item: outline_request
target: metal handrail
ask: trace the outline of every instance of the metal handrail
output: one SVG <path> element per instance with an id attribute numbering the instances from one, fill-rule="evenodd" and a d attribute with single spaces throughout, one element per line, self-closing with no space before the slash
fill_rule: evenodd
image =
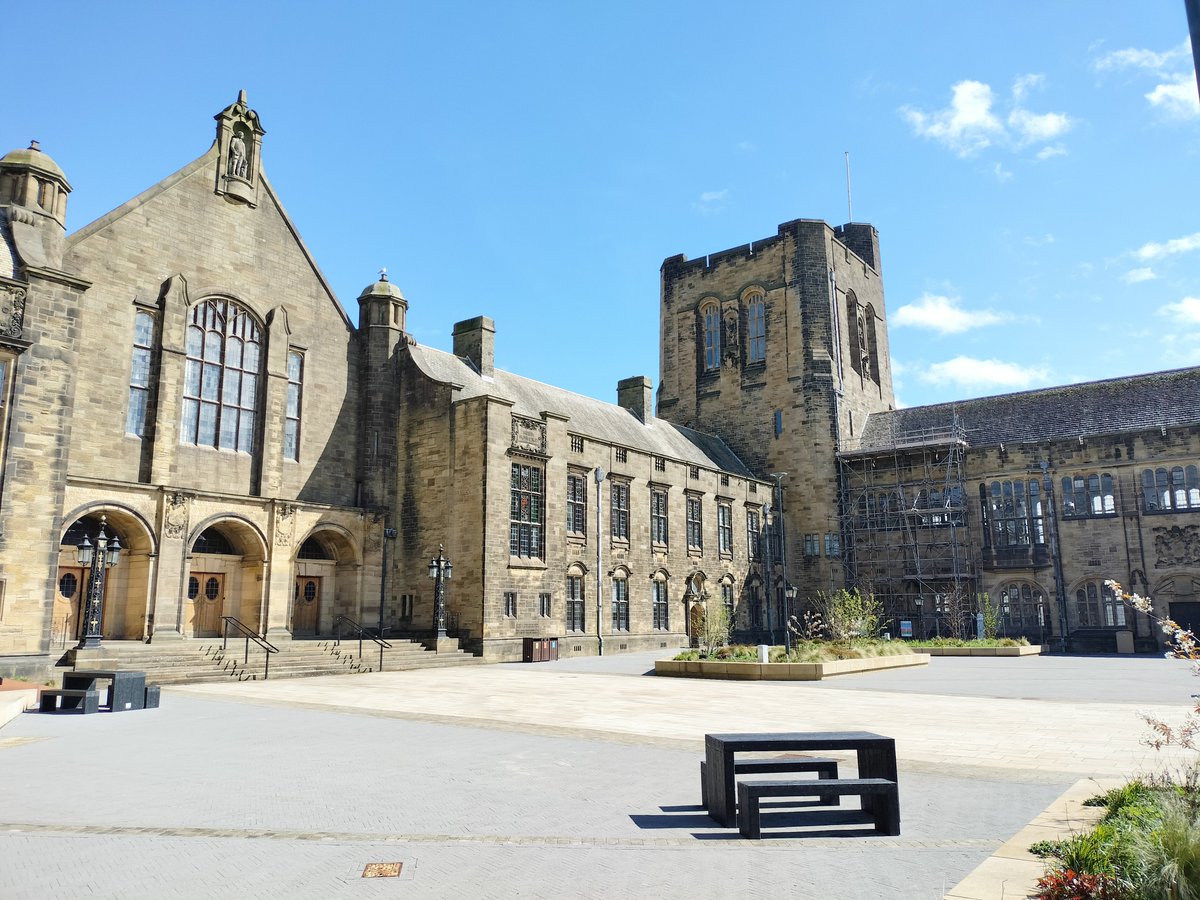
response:
<path id="1" fill-rule="evenodd" d="M 222 616 L 223 628 L 223 651 L 227 650 L 228 632 L 231 624 L 242 633 L 245 638 L 245 646 L 244 665 L 248 665 L 249 646 L 252 641 L 265 652 L 264 673 L 264 681 L 269 677 L 269 663 L 271 654 L 280 652 L 278 648 L 256 633 L 235 617 L 229 616 Z"/>
<path id="2" fill-rule="evenodd" d="M 380 654 L 379 671 L 382 671 L 384 649 L 391 649 L 392 645 L 386 641 L 382 639 L 382 635 L 373 636 L 359 623 L 345 615 L 337 615 L 334 620 L 335 644 L 340 646 L 342 635 L 342 624 L 348 625 L 358 636 L 358 658 L 363 658 L 363 642 L 364 638 L 371 640 L 379 646 Z"/>

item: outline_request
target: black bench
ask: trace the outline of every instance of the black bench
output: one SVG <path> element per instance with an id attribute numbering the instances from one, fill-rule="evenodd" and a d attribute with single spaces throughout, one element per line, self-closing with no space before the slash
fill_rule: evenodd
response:
<path id="1" fill-rule="evenodd" d="M 752 759 L 735 760 L 733 764 L 735 774 L 758 774 L 804 772 L 817 772 L 820 780 L 838 778 L 838 762 L 832 758 L 814 757 L 795 757 L 791 758 Z M 708 810 L 709 802 L 707 783 L 707 763 L 703 759 L 700 763 L 701 777 L 701 804 Z M 837 805 L 840 799 L 832 794 L 820 798 L 821 802 L 827 805 Z"/>
<path id="2" fill-rule="evenodd" d="M 94 689 L 46 689 L 41 691 L 39 708 L 40 712 L 55 712 L 61 710 L 78 710 L 83 714 L 96 713 L 99 709 L 99 693 Z"/>
<path id="3" fill-rule="evenodd" d="M 897 783 L 893 780 L 878 778 L 857 779 L 769 781 L 738 781 L 737 821 L 741 836 L 751 839 L 761 839 L 760 800 L 764 797 L 800 797 L 821 795 L 862 796 L 863 811 L 873 817 L 876 834 L 900 835 L 900 820 Z"/>

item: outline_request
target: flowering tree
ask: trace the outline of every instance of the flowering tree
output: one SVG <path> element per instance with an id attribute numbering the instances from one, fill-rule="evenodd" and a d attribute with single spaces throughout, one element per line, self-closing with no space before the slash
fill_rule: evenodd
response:
<path id="1" fill-rule="evenodd" d="M 1200 650 L 1197 646 L 1197 636 L 1189 629 L 1185 629 L 1172 619 L 1155 615 L 1151 599 L 1125 591 L 1120 583 L 1111 579 L 1105 581 L 1106 586 L 1132 608 L 1149 616 L 1167 637 L 1167 649 L 1164 655 L 1168 659 L 1182 659 L 1191 662 L 1192 674 L 1200 676 Z M 1156 749 L 1172 744 L 1191 750 L 1200 750 L 1200 700 L 1197 699 L 1194 710 L 1178 728 L 1149 716 L 1143 716 L 1155 734 L 1146 742 Z"/>

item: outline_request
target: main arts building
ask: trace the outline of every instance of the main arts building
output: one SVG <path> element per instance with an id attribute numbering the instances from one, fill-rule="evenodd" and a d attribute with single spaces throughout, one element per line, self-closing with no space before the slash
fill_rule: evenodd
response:
<path id="1" fill-rule="evenodd" d="M 961 630 L 964 604 L 985 591 L 1000 604 L 1004 632 L 1111 649 L 1122 630 L 1153 648 L 1153 623 L 1124 609 L 1102 584 L 1112 576 L 1154 597 L 1160 613 L 1200 623 L 1200 369 L 1188 369 L 918 408 L 895 409 L 877 231 L 865 223 L 785 222 L 774 236 L 696 260 L 674 255 L 661 265 L 660 388 L 639 375 L 619 382 L 613 405 L 494 368 L 495 325 L 485 315 L 454 325 L 452 353 L 417 344 L 407 329 L 408 301 L 385 275 L 362 291 L 353 322 L 302 242 L 262 167 L 264 129 L 243 95 L 216 116 L 216 139 L 205 154 L 113 211 L 67 235 L 68 177 L 36 143 L 0 158 L 0 670 L 52 664 L 84 634 L 88 576 L 76 546 L 106 530 L 124 549 L 103 590 L 102 640 L 179 646 L 218 634 L 228 618 L 278 644 L 332 632 L 339 616 L 491 659 L 520 659 L 524 639 L 557 637 L 562 655 L 680 646 L 694 636 L 709 604 L 723 603 L 743 640 L 780 639 L 783 620 L 818 592 L 855 585 L 884 599 L 893 627 L 925 634 Z M 440 550 L 453 562 L 440 641 L 429 562 Z"/>

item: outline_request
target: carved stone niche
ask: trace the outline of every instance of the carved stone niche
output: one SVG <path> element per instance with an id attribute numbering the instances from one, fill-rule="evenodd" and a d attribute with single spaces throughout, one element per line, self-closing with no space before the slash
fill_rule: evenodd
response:
<path id="1" fill-rule="evenodd" d="M 1168 568 L 1184 565 L 1200 565 L 1200 526 L 1194 525 L 1153 528 L 1156 559 L 1155 568 Z"/>
<path id="2" fill-rule="evenodd" d="M 26 292 L 24 288 L 14 286 L 0 285 L 0 336 L 11 338 L 22 338 L 25 310 Z"/>
<path id="3" fill-rule="evenodd" d="M 262 136 L 266 133 L 261 126 L 257 113 L 248 107 L 245 90 L 239 92 L 238 100 L 214 117 L 218 123 L 217 132 L 218 159 L 216 192 L 232 202 L 244 203 L 251 207 L 257 206 L 257 185 Z"/>
<path id="4" fill-rule="evenodd" d="M 513 415 L 512 420 L 512 436 L 511 445 L 512 449 L 524 451 L 546 456 L 547 448 L 546 426 L 544 422 Z"/>

